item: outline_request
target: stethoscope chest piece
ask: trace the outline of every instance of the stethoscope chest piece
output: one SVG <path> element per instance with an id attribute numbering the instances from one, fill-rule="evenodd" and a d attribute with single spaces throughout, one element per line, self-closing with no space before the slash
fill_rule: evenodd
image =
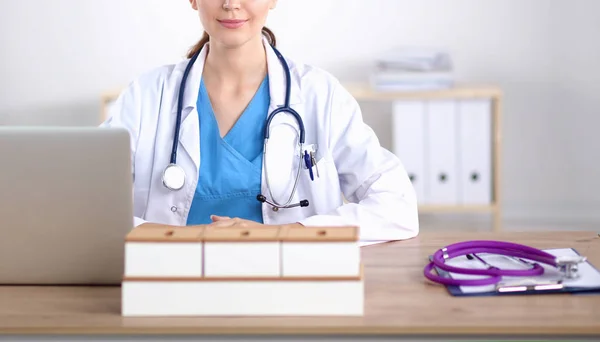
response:
<path id="1" fill-rule="evenodd" d="M 585 262 L 588 258 L 581 256 L 562 256 L 556 258 L 556 264 L 566 279 L 577 279 L 580 275 L 578 272 L 578 264 Z"/>
<path id="2" fill-rule="evenodd" d="M 163 173 L 163 182 L 164 186 L 171 190 L 176 191 L 182 189 L 185 183 L 185 172 L 181 167 L 176 164 L 169 164 L 165 169 Z"/>

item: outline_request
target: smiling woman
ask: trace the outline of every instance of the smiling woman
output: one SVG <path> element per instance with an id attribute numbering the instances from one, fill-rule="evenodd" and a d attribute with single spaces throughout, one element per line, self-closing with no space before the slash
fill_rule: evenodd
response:
<path id="1" fill-rule="evenodd" d="M 277 48 L 274 34 L 264 26 L 269 13 L 277 4 L 277 0 L 188 0 L 198 14 L 205 33 L 185 60 L 150 71 L 135 81 L 118 97 L 104 126 L 128 128 L 131 136 L 134 177 L 135 226 L 143 225 L 241 227 L 358 226 L 361 241 L 403 240 L 417 236 L 419 229 L 416 195 L 400 159 L 381 146 L 373 130 L 364 123 L 358 102 L 329 72 L 284 57 Z"/>

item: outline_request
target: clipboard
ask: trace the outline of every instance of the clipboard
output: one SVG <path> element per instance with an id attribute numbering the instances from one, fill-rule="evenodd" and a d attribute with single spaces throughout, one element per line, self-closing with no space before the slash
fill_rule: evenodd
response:
<path id="1" fill-rule="evenodd" d="M 500 283 L 495 285 L 475 286 L 459 286 L 449 285 L 445 287 L 452 296 L 461 297 L 487 296 L 522 295 L 533 295 L 567 293 L 578 294 L 600 294 L 600 271 L 588 261 L 583 262 L 580 266 L 578 272 L 580 276 L 576 279 L 562 279 L 560 271 L 551 266 L 540 264 L 545 270 L 544 274 L 538 277 L 530 277 L 525 279 L 521 277 L 503 277 Z M 530 263 L 535 262 L 527 259 L 521 261 L 505 256 L 486 254 L 476 254 L 480 258 L 492 265 L 504 269 L 525 269 L 531 267 Z M 469 258 L 462 256 L 445 261 L 450 265 L 462 267 L 485 268 L 488 267 L 476 258 Z M 484 276 L 478 276 L 450 273 L 434 266 L 435 271 L 441 276 L 457 279 L 469 279 L 484 278 Z M 577 256 L 581 255 L 573 248 L 561 248 L 559 249 L 547 249 L 543 251 L 556 256 Z"/>

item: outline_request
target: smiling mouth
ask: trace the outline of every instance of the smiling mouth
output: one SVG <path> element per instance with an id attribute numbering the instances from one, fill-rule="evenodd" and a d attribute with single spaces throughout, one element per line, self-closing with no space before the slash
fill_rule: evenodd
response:
<path id="1" fill-rule="evenodd" d="M 232 29 L 238 28 L 244 25 L 248 20 L 236 19 L 227 19 L 225 20 L 217 20 L 221 25 L 227 28 Z"/>

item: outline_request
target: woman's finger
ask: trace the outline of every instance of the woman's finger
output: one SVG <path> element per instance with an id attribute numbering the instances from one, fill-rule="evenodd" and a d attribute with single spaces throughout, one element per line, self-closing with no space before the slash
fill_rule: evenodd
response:
<path id="1" fill-rule="evenodd" d="M 226 216 L 211 215 L 211 219 L 213 222 L 217 221 L 228 220 L 231 218 Z"/>

